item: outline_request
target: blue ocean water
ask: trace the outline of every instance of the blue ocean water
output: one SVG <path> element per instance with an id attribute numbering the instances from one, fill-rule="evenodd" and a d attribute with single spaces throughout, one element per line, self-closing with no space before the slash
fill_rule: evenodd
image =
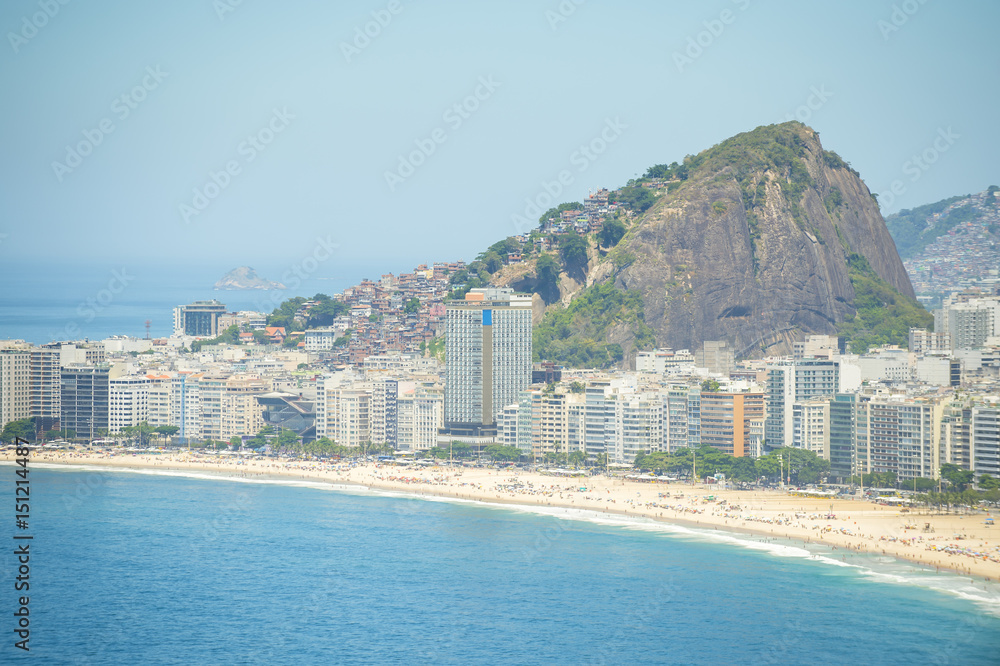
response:
<path id="1" fill-rule="evenodd" d="M 286 480 L 223 480 L 199 474 L 33 468 L 31 477 L 30 655 L 13 648 L 15 591 L 5 582 L 0 609 L 0 662 L 33 658 L 43 663 L 514 663 L 518 664 L 645 663 L 875 663 L 996 664 L 1000 648 L 1000 619 L 989 602 L 997 593 L 957 576 L 929 573 L 901 563 L 856 557 L 847 563 L 815 546 L 761 543 L 750 538 L 584 514 L 566 515 L 428 499 Z M 0 464 L 4 489 L 13 497 L 14 467 Z M 13 580 L 15 565 L 10 547 L 4 549 L 4 577 Z"/>
<path id="2" fill-rule="evenodd" d="M 258 274 L 268 279 L 285 282 L 288 289 L 271 291 L 214 291 L 213 286 L 230 268 L 156 265 L 137 257 L 106 264 L 93 263 L 79 266 L 42 262 L 33 265 L 0 263 L 0 339 L 22 339 L 37 344 L 70 339 L 100 339 L 113 335 L 146 336 L 145 321 L 150 320 L 150 334 L 154 337 L 169 336 L 173 327 L 173 308 L 199 300 L 216 299 L 225 304 L 229 311 L 252 310 L 270 312 L 284 300 L 296 296 L 312 296 L 318 293 L 334 294 L 366 278 L 376 278 L 388 270 L 400 271 L 397 266 L 358 266 L 327 262 L 301 280 L 283 264 L 268 267 L 256 266 Z"/>

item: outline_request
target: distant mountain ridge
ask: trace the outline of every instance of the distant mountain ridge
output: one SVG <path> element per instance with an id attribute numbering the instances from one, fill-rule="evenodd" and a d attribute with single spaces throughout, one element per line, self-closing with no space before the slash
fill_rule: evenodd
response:
<path id="1" fill-rule="evenodd" d="M 917 257 L 938 238 L 948 233 L 957 226 L 967 222 L 978 223 L 985 217 L 993 217 L 1000 206 L 1000 199 L 994 195 L 999 190 L 994 186 L 977 194 L 961 195 L 891 214 L 884 219 L 895 243 L 900 256 L 904 260 Z"/>
<path id="2" fill-rule="evenodd" d="M 244 266 L 231 270 L 213 285 L 215 290 L 282 290 L 286 288 L 284 284 L 272 281 L 259 277 L 254 269 L 250 267 Z"/>
<path id="3" fill-rule="evenodd" d="M 991 185 L 987 190 L 975 194 L 953 197 L 888 216 L 886 221 L 917 293 L 922 302 L 935 305 L 950 293 L 973 287 L 983 286 L 995 280 L 1000 264 L 1000 188 Z"/>

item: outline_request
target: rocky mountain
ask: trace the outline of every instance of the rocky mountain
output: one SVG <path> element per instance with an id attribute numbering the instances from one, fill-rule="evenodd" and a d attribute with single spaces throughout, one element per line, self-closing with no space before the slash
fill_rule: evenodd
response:
<path id="1" fill-rule="evenodd" d="M 623 196 L 641 186 L 657 193 L 649 208 L 627 219 L 627 232 L 613 248 L 601 247 L 591 238 L 591 254 L 582 278 L 564 264 L 558 300 L 549 299 L 540 325 L 546 333 L 535 341 L 543 355 L 555 355 L 563 342 L 571 347 L 574 336 L 590 335 L 588 346 L 595 341 L 620 347 L 626 365 L 636 349 L 658 346 L 696 349 L 706 340 L 728 340 L 744 358 L 791 351 L 793 342 L 809 334 L 837 334 L 847 329 L 861 341 L 857 346 L 905 341 L 905 328 L 918 321 L 925 326 L 930 319 L 913 298 L 914 291 L 874 198 L 856 171 L 835 153 L 824 149 L 815 130 L 797 122 L 762 127 L 737 135 L 678 164 L 653 166 L 645 177 L 618 192 Z M 607 309 L 594 301 L 592 290 L 601 285 L 605 294 L 627 293 L 631 299 L 611 298 L 633 306 L 620 320 L 601 318 L 599 327 L 590 311 Z M 496 282 L 530 286 L 532 267 L 520 268 L 520 280 L 498 273 Z M 588 308 L 573 305 L 580 298 L 587 298 Z"/>
<path id="2" fill-rule="evenodd" d="M 270 281 L 263 278 L 259 277 L 254 269 L 250 267 L 243 266 L 231 270 L 213 285 L 215 290 L 281 290 L 287 288 L 282 283 Z"/>
<path id="3" fill-rule="evenodd" d="M 939 238 L 963 227 L 984 227 L 988 233 L 997 234 L 997 219 L 1000 212 L 1000 196 L 996 196 L 1000 188 L 991 185 L 987 190 L 976 194 L 955 196 L 933 203 L 901 211 L 887 216 L 885 222 L 903 260 L 918 258 Z"/>

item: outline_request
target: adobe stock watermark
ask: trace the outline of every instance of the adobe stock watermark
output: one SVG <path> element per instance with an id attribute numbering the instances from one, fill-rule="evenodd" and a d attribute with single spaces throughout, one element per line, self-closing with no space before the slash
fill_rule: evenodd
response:
<path id="1" fill-rule="evenodd" d="M 237 8 L 243 4 L 243 0 L 213 0 L 213 7 L 220 21 L 221 22 L 225 20 L 227 14 L 233 13 Z"/>
<path id="2" fill-rule="evenodd" d="M 90 323 L 116 300 L 135 279 L 135 275 L 130 275 L 124 266 L 119 270 L 112 270 L 110 279 L 105 287 L 92 296 L 79 303 L 76 309 L 77 316 L 86 323 Z M 71 340 L 80 338 L 82 332 L 77 322 L 72 320 L 62 330 L 50 334 L 50 340 Z"/>
<path id="3" fill-rule="evenodd" d="M 814 113 L 823 107 L 834 94 L 826 89 L 825 84 L 821 84 L 818 89 L 814 85 L 810 89 L 810 93 L 804 104 L 797 107 L 794 111 L 787 114 L 784 119 L 785 122 L 796 120 L 805 124 L 809 122 L 812 118 Z"/>
<path id="4" fill-rule="evenodd" d="M 104 139 L 116 130 L 115 122 L 108 116 L 97 122 L 96 128 L 82 130 L 83 139 L 74 145 L 66 145 L 65 162 L 53 161 L 52 167 L 58 181 L 62 182 L 65 176 L 71 173 L 82 164 L 85 158 L 92 154 L 95 148 L 103 143 Z M 162 72 L 159 65 L 146 67 L 144 76 L 137 85 L 113 100 L 110 106 L 111 111 L 120 122 L 126 120 L 139 105 L 146 100 L 149 93 L 157 89 L 169 73 Z"/>
<path id="5" fill-rule="evenodd" d="M 394 18 L 405 9 L 400 0 L 390 0 L 385 8 L 376 10 L 371 12 L 372 19 L 361 26 L 355 27 L 353 38 L 350 43 L 342 41 L 339 45 L 347 63 L 351 63 L 353 58 L 360 55 L 373 41 L 381 35 L 383 30 L 390 25 Z"/>
<path id="6" fill-rule="evenodd" d="M 525 207 L 522 214 L 517 213 L 511 214 L 511 220 L 517 233 L 521 234 L 538 226 L 538 218 L 547 210 L 558 203 L 558 198 L 566 188 L 574 183 L 575 177 L 571 169 L 562 169 L 553 181 L 542 181 L 541 186 L 542 191 L 532 198 L 525 198 Z M 617 117 L 613 119 L 605 119 L 605 125 L 598 135 L 585 144 L 581 144 L 570 156 L 569 163 L 576 168 L 577 173 L 584 173 L 597 158 L 605 152 L 610 145 L 617 141 L 628 126 Z"/>
<path id="7" fill-rule="evenodd" d="M 398 164 L 394 171 L 385 170 L 384 177 L 391 193 L 416 172 L 437 149 L 440 145 L 445 143 L 449 137 L 449 131 L 456 132 L 479 109 L 482 103 L 489 99 L 502 84 L 496 81 L 491 76 L 479 77 L 478 84 L 470 94 L 447 108 L 441 116 L 448 129 L 437 127 L 425 138 L 414 139 L 415 149 L 404 155 L 398 155 Z"/>
<path id="8" fill-rule="evenodd" d="M 946 128 L 938 128 L 937 135 L 930 145 L 918 154 L 913 155 L 900 166 L 903 174 L 909 176 L 909 183 L 915 183 L 940 159 L 941 155 L 947 152 L 961 136 L 953 131 L 950 126 Z M 907 183 L 902 179 L 895 179 L 886 190 L 879 192 L 879 206 L 884 207 L 889 207 L 893 205 L 897 198 L 905 194 L 907 190 Z"/>
<path id="9" fill-rule="evenodd" d="M 552 31 L 556 31 L 559 25 L 566 22 L 576 11 L 578 7 L 586 2 L 586 0 L 562 0 L 555 10 L 546 10 L 545 15 Z"/>
<path id="10" fill-rule="evenodd" d="M 41 11 L 22 17 L 20 29 L 17 33 L 10 31 L 6 34 L 15 54 L 17 54 L 22 46 L 27 45 L 29 41 L 35 37 L 41 29 L 48 25 L 49 21 L 59 14 L 61 7 L 67 5 L 71 0 L 40 0 L 37 4 Z"/>
<path id="11" fill-rule="evenodd" d="M 234 524 L 248 516 L 258 490 L 254 493 L 242 492 L 228 502 L 217 509 L 217 513 L 212 520 L 203 522 L 199 530 L 192 535 L 201 539 L 189 539 L 188 542 L 191 549 L 198 549 L 218 541 L 222 533 L 231 528 Z"/>
<path id="12" fill-rule="evenodd" d="M 905 0 L 899 4 L 894 4 L 888 20 L 880 19 L 876 24 L 886 43 L 892 34 L 899 31 L 929 0 Z"/>
<path id="13" fill-rule="evenodd" d="M 522 553 L 527 564 L 532 564 L 537 559 L 546 553 L 558 539 L 562 537 L 567 530 L 562 520 L 556 519 L 555 525 L 550 526 L 542 530 L 536 530 L 534 539 L 531 548 L 522 548 Z"/>
<path id="14" fill-rule="evenodd" d="M 285 285 L 287 290 L 293 290 L 297 289 L 318 270 L 321 265 L 333 257 L 335 252 L 340 246 L 332 241 L 330 234 L 323 237 L 316 237 L 316 243 L 311 252 L 307 253 L 303 258 L 293 264 L 281 275 L 280 280 Z M 266 298 L 256 301 L 254 306 L 258 312 L 270 312 L 285 300 L 284 292 L 276 292 L 271 294 Z"/>
<path id="15" fill-rule="evenodd" d="M 663 620 L 664 606 L 673 602 L 677 594 L 677 589 L 672 575 L 666 581 L 660 584 L 655 593 L 645 595 L 637 599 L 626 616 L 616 623 L 617 628 L 615 633 L 607 640 L 603 641 L 600 649 L 592 655 L 587 663 L 596 664 L 617 664 L 621 662 L 617 651 L 621 641 L 626 640 L 630 631 L 637 626 L 655 626 L 661 624 Z"/>
<path id="16" fill-rule="evenodd" d="M 72 493 L 64 493 L 62 497 L 63 508 L 68 511 L 75 510 L 83 507 L 89 502 L 89 498 L 93 495 L 94 491 L 108 483 L 112 477 L 111 473 L 103 471 L 90 471 L 82 479 L 78 479 L 76 487 Z"/>
<path id="17" fill-rule="evenodd" d="M 244 164 L 249 164 L 272 143 L 277 135 L 285 131 L 295 116 L 284 107 L 280 110 L 275 108 L 269 121 L 257 132 L 247 136 L 236 148 L 237 156 L 244 158 L 242 162 L 237 159 L 228 160 L 220 171 L 209 171 L 209 177 L 203 186 L 193 188 L 193 194 L 190 203 L 182 203 L 177 207 L 184 224 L 190 224 L 191 218 L 199 215 L 225 190 L 230 186 L 234 178 L 242 173 Z"/>
<path id="18" fill-rule="evenodd" d="M 962 653 L 969 644 L 971 639 L 985 630 L 990 631 L 994 630 L 996 619 L 992 613 L 983 611 L 976 613 L 964 613 L 962 621 L 956 629 L 953 639 L 945 646 L 936 651 L 933 660 L 926 662 L 934 664 L 968 664 L 968 656 Z M 1000 595 L 996 591 L 983 589 L 984 597 L 978 604 L 989 607 L 995 611 L 1000 605 Z"/>
<path id="19" fill-rule="evenodd" d="M 672 55 L 674 63 L 679 73 L 683 73 L 684 69 L 693 63 L 703 55 L 706 50 L 712 46 L 725 30 L 726 26 L 731 25 L 736 21 L 737 15 L 733 10 L 723 9 L 717 18 L 704 21 L 703 25 L 705 29 L 692 36 L 688 36 L 687 45 L 682 51 L 674 51 Z M 751 0 L 732 0 L 740 11 L 744 11 L 751 5 Z"/>

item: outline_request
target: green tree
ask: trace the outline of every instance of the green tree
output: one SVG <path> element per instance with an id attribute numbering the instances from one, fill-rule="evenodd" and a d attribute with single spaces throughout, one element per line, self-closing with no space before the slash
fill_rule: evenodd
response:
<path id="1" fill-rule="evenodd" d="M 573 210 L 581 210 L 584 208 L 583 204 L 576 202 L 565 202 L 545 212 L 539 219 L 540 225 L 544 225 L 545 222 L 551 219 L 558 219 L 562 212 Z"/>
<path id="2" fill-rule="evenodd" d="M 290 429 L 282 429 L 278 435 L 275 441 L 277 448 L 290 451 L 298 449 L 299 441 L 299 435 Z"/>
<path id="3" fill-rule="evenodd" d="M 572 232 L 559 237 L 559 253 L 563 263 L 568 272 L 585 271 L 589 260 L 587 252 L 588 245 L 586 239 L 575 232 Z"/>
<path id="4" fill-rule="evenodd" d="M 492 444 L 484 447 L 484 453 L 495 461 L 515 461 L 519 459 L 521 455 L 521 451 L 517 447 Z"/>
<path id="5" fill-rule="evenodd" d="M 140 447 L 144 447 L 148 446 L 154 433 L 154 428 L 144 421 L 138 425 L 125 427 L 121 429 L 121 434 L 130 441 Z"/>
<path id="6" fill-rule="evenodd" d="M 413 297 L 408 300 L 405 304 L 403 310 L 405 314 L 416 314 L 420 309 L 421 306 L 419 298 Z"/>
<path id="7" fill-rule="evenodd" d="M 759 458 L 754 461 L 755 470 L 758 477 L 764 477 L 769 480 L 773 481 L 778 480 L 781 472 L 781 463 L 776 455 L 767 455 Z"/>
<path id="8" fill-rule="evenodd" d="M 558 298 L 558 286 L 560 273 L 560 269 L 557 261 L 549 254 L 542 254 L 539 258 L 536 263 L 535 271 L 537 280 L 536 292 L 540 294 L 546 302 L 552 302 Z"/>
<path id="9" fill-rule="evenodd" d="M 313 300 L 319 300 L 320 302 L 309 309 L 306 327 L 311 328 L 330 326 L 337 317 L 347 314 L 350 310 L 350 306 L 340 301 L 332 299 L 322 294 L 318 294 Z"/>
<path id="10" fill-rule="evenodd" d="M 649 189 L 638 185 L 634 184 L 621 188 L 616 198 L 617 201 L 638 214 L 642 214 L 652 206 L 655 202 L 655 196 Z"/>
<path id="11" fill-rule="evenodd" d="M 458 441 L 453 441 L 451 444 L 451 455 L 455 458 L 463 459 L 472 456 L 472 448 L 470 444 Z"/>
<path id="12" fill-rule="evenodd" d="M 739 457 L 733 459 L 730 469 L 730 478 L 737 482 L 746 484 L 755 482 L 758 478 L 755 460 L 747 457 Z"/>
<path id="13" fill-rule="evenodd" d="M 223 344 L 236 345 L 240 344 L 239 334 L 239 330 L 236 325 L 232 325 L 219 334 L 217 337 L 205 340 L 196 340 L 191 343 L 190 351 L 196 353 L 200 351 L 205 346 L 210 345 Z"/>
<path id="14" fill-rule="evenodd" d="M 153 432 L 160 438 L 169 439 L 175 436 L 179 431 L 179 426 L 164 425 L 166 426 L 158 426 L 153 429 Z"/>
<path id="15" fill-rule="evenodd" d="M 624 223 L 617 218 L 607 218 L 603 221 L 600 236 L 600 241 L 602 246 L 608 248 L 614 247 L 626 233 L 626 229 Z"/>
<path id="16" fill-rule="evenodd" d="M 965 470 L 954 464 L 947 463 L 941 466 L 941 477 L 949 483 L 951 487 L 960 492 L 964 491 L 973 481 L 975 476 L 973 471 Z"/>
<path id="17" fill-rule="evenodd" d="M 7 423 L 0 434 L 0 440 L 7 443 L 14 443 L 17 437 L 26 440 L 34 440 L 35 434 L 35 422 L 33 417 L 30 418 L 14 420 Z"/>
<path id="18" fill-rule="evenodd" d="M 486 271 L 491 274 L 495 273 L 503 267 L 504 261 L 502 257 L 495 251 L 491 250 L 484 255 L 483 261 Z"/>
<path id="19" fill-rule="evenodd" d="M 982 474 L 978 480 L 978 485 L 981 490 L 995 490 L 1000 489 L 1000 480 L 988 474 Z"/>

